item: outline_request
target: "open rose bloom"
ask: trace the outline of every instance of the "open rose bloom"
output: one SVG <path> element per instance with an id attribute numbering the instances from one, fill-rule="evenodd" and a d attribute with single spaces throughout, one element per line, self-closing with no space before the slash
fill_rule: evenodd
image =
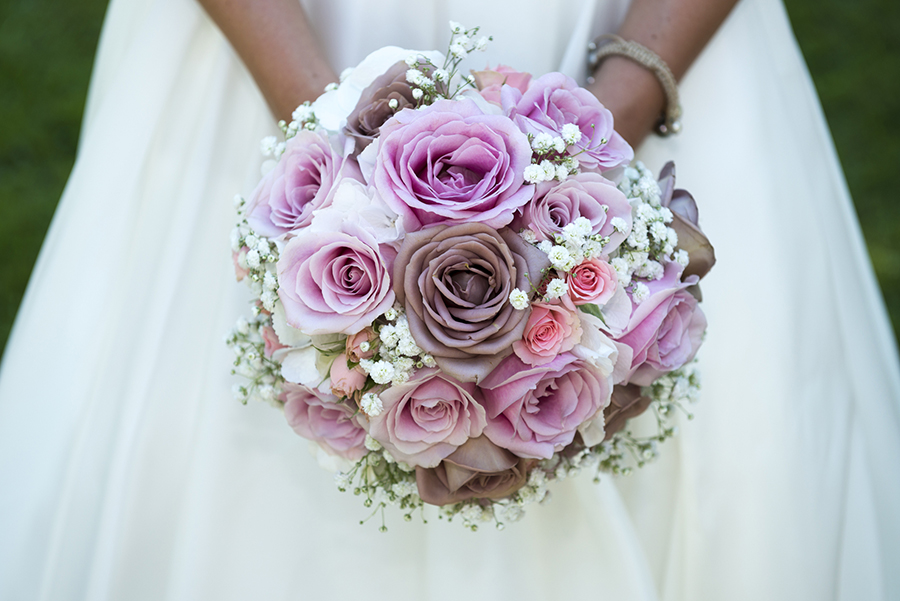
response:
<path id="1" fill-rule="evenodd" d="M 657 444 L 673 434 L 673 419 L 699 393 L 694 361 L 706 330 L 698 284 L 715 262 L 712 246 L 701 231 L 695 199 L 675 186 L 674 165 L 665 165 L 659 180 L 641 163 L 632 163 L 633 151 L 614 128 L 612 115 L 591 93 L 563 73 L 527 74 L 506 66 L 476 70 L 473 77 L 458 76 L 462 59 L 486 41 L 453 23 L 449 55 L 387 47 L 371 55 L 314 103 L 300 106 L 283 129 L 284 139 L 263 140 L 268 159 L 262 179 L 247 200 L 238 199 L 239 222 L 231 237 L 236 273 L 253 293 L 252 316 L 240 318 L 228 341 L 235 351 L 236 397 L 266 401 L 282 409 L 290 427 L 312 443 L 322 465 L 336 471 L 338 488 L 357 490 L 369 506 L 397 505 L 407 516 L 427 503 L 472 528 L 483 520 L 502 524 L 520 519 L 525 504 L 543 499 L 552 480 L 583 470 L 625 473 L 657 456 Z"/>

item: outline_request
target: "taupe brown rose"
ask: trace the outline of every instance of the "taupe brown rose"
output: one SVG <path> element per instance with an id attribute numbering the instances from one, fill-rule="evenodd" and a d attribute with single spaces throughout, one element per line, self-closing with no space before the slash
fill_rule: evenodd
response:
<path id="1" fill-rule="evenodd" d="M 398 301 L 405 306 L 412 336 L 420 347 L 432 355 L 441 369 L 461 382 L 480 382 L 510 353 L 512 343 L 521 339 L 530 311 L 514 309 L 508 300 L 513 288 L 528 290 L 541 279 L 541 271 L 550 265 L 545 254 L 521 240 L 520 236 L 505 228 L 498 231 L 482 224 L 470 223 L 454 226 L 436 226 L 406 235 L 395 263 L 394 288 Z"/>

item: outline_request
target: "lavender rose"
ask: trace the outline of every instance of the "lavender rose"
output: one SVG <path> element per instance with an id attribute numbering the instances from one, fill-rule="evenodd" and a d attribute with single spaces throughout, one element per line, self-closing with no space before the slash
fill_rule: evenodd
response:
<path id="1" fill-rule="evenodd" d="M 364 446 L 365 431 L 354 416 L 356 409 L 340 402 L 338 398 L 300 385 L 285 383 L 284 392 L 278 397 L 284 404 L 284 413 L 289 424 L 296 433 L 317 443 L 329 453 L 353 461 L 361 459 L 367 451 Z"/>
<path id="2" fill-rule="evenodd" d="M 524 94 L 514 87 L 504 86 L 501 90 L 502 108 L 517 122 L 524 132 L 534 134 L 547 133 L 554 136 L 561 135 L 563 126 L 574 122 L 582 132 L 582 139 L 577 145 L 569 148 L 570 154 L 577 154 L 582 167 L 604 171 L 627 165 L 633 158 L 633 149 L 613 128 L 613 118 L 611 112 L 604 107 L 591 92 L 579 86 L 575 80 L 561 73 L 551 72 L 533 81 Z"/>
<path id="3" fill-rule="evenodd" d="M 422 109 L 402 111 L 382 126 L 378 152 L 378 161 L 373 175 L 374 185 L 388 206 L 402 217 L 407 232 L 438 223 L 480 222 L 497 229 L 509 223 L 515 210 L 525 204 L 533 195 L 534 186 L 524 184 L 524 169 L 530 164 L 532 151 L 526 136 L 506 116 L 485 114 L 473 100 L 466 99 L 458 101 L 442 100 Z"/>
<path id="4" fill-rule="evenodd" d="M 275 237 L 308 225 L 313 217 L 313 211 L 329 205 L 338 182 L 344 177 L 362 181 L 362 175 L 355 161 L 343 159 L 332 147 L 326 135 L 307 131 L 302 131 L 286 142 L 286 150 L 274 168 L 265 175 L 252 194 L 248 208 L 248 223 L 257 233 L 269 237 Z"/>
<path id="5" fill-rule="evenodd" d="M 530 461 L 517 457 L 508 451 L 493 444 L 483 435 L 469 440 L 446 458 L 435 468 L 416 468 L 416 476 L 418 492 L 423 501 L 438 506 L 450 504 L 473 498 L 502 499 L 512 494 L 525 484 Z"/>
<path id="6" fill-rule="evenodd" d="M 553 240 L 554 235 L 562 232 L 563 228 L 581 216 L 591 221 L 591 233 L 609 237 L 609 241 L 603 248 L 608 255 L 623 242 L 630 232 L 632 223 L 632 212 L 626 196 L 609 180 L 595 173 L 582 172 L 560 183 L 545 182 L 538 185 L 535 195 L 516 215 L 511 225 L 513 229 L 527 228 L 535 232 L 539 240 Z M 622 231 L 617 231 L 612 224 L 614 217 L 623 220 Z"/>
<path id="7" fill-rule="evenodd" d="M 355 153 L 358 154 L 378 136 L 381 126 L 397 112 L 405 108 L 416 108 L 417 102 L 412 94 L 412 88 L 405 78 L 409 67 L 405 61 L 399 61 L 386 72 L 374 80 L 362 93 L 356 106 L 347 118 L 344 132 L 355 140 Z M 392 108 L 389 103 L 396 102 L 396 106 Z"/>
<path id="8" fill-rule="evenodd" d="M 369 417 L 369 434 L 383 445 L 396 460 L 405 462 L 412 466 L 434 467 L 468 440 L 481 435 L 485 425 L 485 411 L 482 405 L 480 392 L 475 385 L 457 382 L 437 369 L 421 369 L 405 384 L 393 385 L 379 394 L 384 408 L 380 415 Z"/>
<path id="9" fill-rule="evenodd" d="M 392 267 L 394 252 L 390 246 L 379 246 L 369 230 L 354 223 L 344 223 L 343 231 L 331 232 L 310 228 L 303 230 L 286 245 L 277 263 L 277 271 L 279 286 L 278 294 L 284 308 L 287 323 L 309 335 L 338 333 L 353 334 L 370 325 L 375 318 L 392 306 L 394 298 L 389 275 Z"/>
<path id="10" fill-rule="evenodd" d="M 595 367 L 570 353 L 559 354 L 552 362 L 539 366 L 528 366 L 515 355 L 508 356 L 481 384 L 488 418 L 485 434 L 491 441 L 521 457 L 536 458 L 548 458 L 572 442 L 578 427 L 592 418 L 608 404 L 611 390 L 610 380 Z"/>
<path id="11" fill-rule="evenodd" d="M 503 85 L 510 85 L 523 93 L 527 90 L 532 78 L 532 74 L 517 71 L 505 65 L 498 65 L 496 69 L 487 68 L 482 71 L 472 73 L 478 90 L 482 97 L 493 104 L 501 106 L 500 92 Z"/>
<path id="12" fill-rule="evenodd" d="M 675 262 L 667 264 L 662 279 L 646 282 L 651 294 L 634 308 L 625 332 L 616 341 L 633 349 L 632 366 L 626 379 L 628 383 L 646 386 L 664 374 L 682 366 L 693 359 L 701 343 L 707 324 L 706 318 L 700 309 L 697 300 L 685 289 L 697 283 L 697 276 L 690 276 L 682 282 L 681 277 L 683 268 Z"/>
<path id="13" fill-rule="evenodd" d="M 405 306 L 411 333 L 418 346 L 433 355 L 439 367 L 459 381 L 476 382 L 484 378 L 510 350 L 511 345 L 522 337 L 529 315 L 528 310 L 516 310 L 508 301 L 513 288 L 529 290 L 532 282 L 540 280 L 542 270 L 550 265 L 547 256 L 506 228 L 498 232 L 482 224 L 473 223 L 449 227 L 437 226 L 409 234 L 405 238 L 395 263 L 394 288 L 398 301 Z"/>

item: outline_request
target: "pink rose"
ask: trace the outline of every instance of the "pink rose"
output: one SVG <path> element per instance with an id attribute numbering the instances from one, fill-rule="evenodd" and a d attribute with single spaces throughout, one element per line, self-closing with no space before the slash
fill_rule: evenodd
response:
<path id="1" fill-rule="evenodd" d="M 480 392 L 474 384 L 460 383 L 434 368 L 419 370 L 406 384 L 392 385 L 380 394 L 383 410 L 381 414 L 369 418 L 369 434 L 383 445 L 396 460 L 405 462 L 412 466 L 434 467 L 470 438 L 480 436 L 485 426 L 485 411 L 482 405 Z"/>
<path id="2" fill-rule="evenodd" d="M 509 223 L 515 210 L 525 204 L 533 195 L 534 186 L 524 184 L 524 170 L 531 162 L 532 151 L 528 139 L 511 120 L 504 116 L 485 114 L 472 99 L 457 100 L 440 100 L 420 110 L 403 110 L 382 126 L 377 164 L 373 175 L 374 185 L 388 206 L 403 218 L 406 231 L 413 231 L 429 225 L 444 223 L 483 223 L 497 230 Z"/>
<path id="3" fill-rule="evenodd" d="M 526 228 L 536 232 L 538 240 L 553 240 L 555 234 L 561 233 L 564 227 L 580 217 L 588 219 L 591 224 L 591 234 L 609 237 L 609 241 L 604 247 L 604 252 L 608 254 L 618 247 L 630 233 L 632 222 L 631 207 L 625 195 L 609 180 L 595 173 L 580 173 L 560 183 L 548 182 L 538 185 L 535 195 L 516 215 L 511 225 L 514 230 Z M 616 217 L 622 219 L 625 225 L 622 231 L 616 231 L 611 222 Z"/>
<path id="4" fill-rule="evenodd" d="M 260 329 L 260 332 L 264 341 L 264 355 L 267 357 L 271 357 L 274 352 L 283 348 L 287 348 L 287 345 L 282 344 L 275 331 L 272 326 L 265 326 Z"/>
<path id="5" fill-rule="evenodd" d="M 578 144 L 569 148 L 568 153 L 577 154 L 580 164 L 584 167 L 603 171 L 626 165 L 633 159 L 633 149 L 613 128 L 613 116 L 597 99 L 591 92 L 579 86 L 575 80 L 561 73 L 553 72 L 534 80 L 524 93 L 511 86 L 504 86 L 501 90 L 502 107 L 519 125 L 524 132 L 536 135 L 542 133 L 559 136 L 565 124 L 575 123 L 582 132 L 582 139 Z"/>
<path id="6" fill-rule="evenodd" d="M 482 97 L 489 102 L 501 106 L 500 91 L 503 85 L 509 85 L 523 93 L 527 90 L 532 78 L 531 74 L 514 70 L 510 67 L 503 65 L 498 65 L 496 69 L 487 68 L 483 71 L 473 72 L 476 85 Z"/>
<path id="7" fill-rule="evenodd" d="M 362 389 L 366 381 L 367 376 L 363 370 L 357 366 L 352 369 L 348 367 L 348 358 L 345 353 L 341 353 L 335 359 L 331 366 L 330 375 L 332 393 L 339 398 L 350 397 L 357 391 Z"/>
<path id="8" fill-rule="evenodd" d="M 682 267 L 673 261 L 666 265 L 663 278 L 646 282 L 651 294 L 643 301 L 634 307 L 625 333 L 616 340 L 634 349 L 632 363 L 626 382 L 646 387 L 662 375 L 680 367 L 693 359 L 701 343 L 707 323 L 696 299 L 685 289 L 697 282 L 697 276 L 689 276 L 685 282 L 681 281 Z"/>
<path id="9" fill-rule="evenodd" d="M 349 360 L 354 363 L 358 363 L 363 359 L 369 359 L 375 355 L 375 341 L 379 338 L 372 328 L 368 327 L 348 337 L 345 344 L 346 354 Z M 367 343 L 370 347 L 364 352 L 361 347 L 362 343 Z"/>
<path id="10" fill-rule="evenodd" d="M 248 222 L 257 233 L 269 237 L 275 237 L 308 225 L 311 221 L 315 210 L 328 206 L 339 181 L 345 177 L 363 181 L 356 161 L 343 159 L 331 145 L 326 135 L 303 130 L 287 141 L 285 151 L 273 169 L 264 176 L 251 196 L 248 208 Z"/>
<path id="11" fill-rule="evenodd" d="M 380 246 L 370 232 L 357 224 L 347 222 L 339 232 L 303 230 L 287 243 L 277 263 L 279 288 L 278 293 L 284 307 L 287 323 L 309 335 L 336 333 L 354 334 L 369 325 L 393 304 L 395 296 L 391 288 L 390 274 L 395 253 L 389 246 Z"/>
<path id="12" fill-rule="evenodd" d="M 543 365 L 552 361 L 558 354 L 571 350 L 580 340 L 582 332 L 580 322 L 574 306 L 571 306 L 571 300 L 552 303 L 537 302 L 532 304 L 532 308 L 522 340 L 513 343 L 513 352 L 525 363 L 532 366 Z"/>
<path id="13" fill-rule="evenodd" d="M 289 424 L 296 433 L 317 443 L 329 453 L 340 456 L 352 461 L 356 461 L 363 457 L 367 452 L 364 446 L 365 432 L 355 416 L 355 408 L 343 403 L 337 398 L 300 385 L 285 383 L 284 392 L 278 397 L 284 404 L 284 413 Z"/>
<path id="14" fill-rule="evenodd" d="M 526 365 L 515 355 L 508 356 L 481 385 L 488 419 L 484 432 L 491 441 L 521 457 L 536 458 L 548 458 L 572 442 L 578 427 L 592 418 L 609 403 L 611 388 L 609 378 L 604 376 L 590 363 L 579 359 L 570 352 L 559 355 L 549 363 L 534 367 Z"/>
<path id="15" fill-rule="evenodd" d="M 616 290 L 618 282 L 616 273 L 609 263 L 601 259 L 591 259 L 585 261 L 573 268 L 567 279 L 569 293 L 575 305 L 580 305 L 590 303 L 602 306 L 610 300 Z"/>

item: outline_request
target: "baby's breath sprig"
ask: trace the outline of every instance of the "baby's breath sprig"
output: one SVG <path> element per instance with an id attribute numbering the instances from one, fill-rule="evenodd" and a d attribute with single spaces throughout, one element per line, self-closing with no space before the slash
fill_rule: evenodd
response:
<path id="1" fill-rule="evenodd" d="M 443 65 L 439 67 L 423 55 L 415 55 L 408 58 L 406 62 L 409 68 L 407 72 L 407 81 L 413 88 L 412 94 L 419 107 L 429 105 L 440 99 L 453 99 L 464 90 L 475 86 L 474 76 L 460 74 L 460 64 L 472 52 L 485 50 L 487 45 L 493 38 L 485 36 L 476 37 L 481 27 L 466 29 L 461 24 L 450 21 L 451 36 Z"/>
<path id="2" fill-rule="evenodd" d="M 266 311 L 273 312 L 278 299 L 277 294 L 278 286 L 276 264 L 279 257 L 278 246 L 264 236 L 258 235 L 250 226 L 247 219 L 246 202 L 241 196 L 236 196 L 234 200 L 238 215 L 238 221 L 231 233 L 231 247 L 236 256 L 236 260 L 239 267 L 247 272 L 245 278 L 253 294 L 257 296 Z"/>
<path id="3" fill-rule="evenodd" d="M 284 381 L 281 375 L 280 364 L 265 355 L 265 343 L 261 330 L 265 327 L 271 327 L 271 316 L 254 305 L 253 316 L 249 319 L 240 317 L 234 327 L 226 336 L 225 342 L 236 353 L 231 373 L 246 378 L 246 382 L 234 385 L 232 390 L 236 399 L 245 404 L 252 400 L 264 401 L 280 408 L 281 404 L 278 400 Z"/>

